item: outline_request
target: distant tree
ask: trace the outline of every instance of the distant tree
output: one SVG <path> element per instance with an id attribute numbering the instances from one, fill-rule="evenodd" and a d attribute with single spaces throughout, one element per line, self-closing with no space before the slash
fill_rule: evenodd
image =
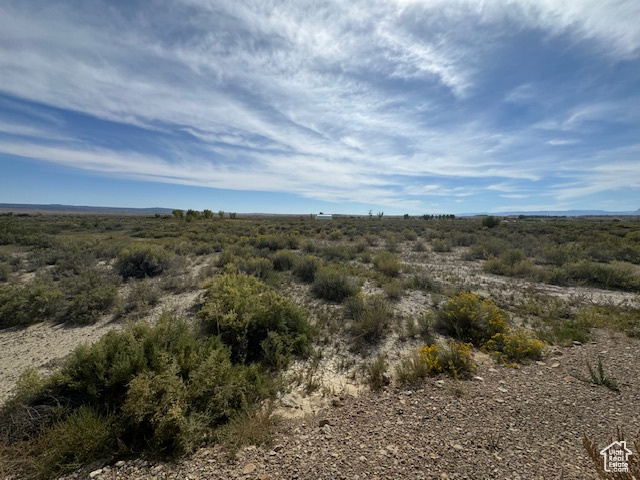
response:
<path id="1" fill-rule="evenodd" d="M 236 219 L 236 212 L 230 212 L 229 214 L 229 218 L 232 219 Z"/>
<path id="2" fill-rule="evenodd" d="M 187 219 L 195 220 L 200 219 L 202 215 L 200 211 L 189 209 L 186 214 Z"/>
<path id="3" fill-rule="evenodd" d="M 500 222 L 500 218 L 492 216 L 486 216 L 482 221 L 482 225 L 489 228 L 493 228 L 497 226 Z"/>
<path id="4" fill-rule="evenodd" d="M 409 219 L 410 218 L 409 214 L 404 214 L 403 218 L 405 219 Z"/>
<path id="5" fill-rule="evenodd" d="M 222 210 L 221 209 L 218 213 L 218 214 L 221 220 L 222 219 L 224 218 L 224 213 L 226 213 Z"/>
<path id="6" fill-rule="evenodd" d="M 203 211 L 203 215 L 205 219 L 212 219 L 213 217 L 213 213 L 211 210 L 207 209 L 206 209 L 204 210 Z"/>
<path id="7" fill-rule="evenodd" d="M 380 220 L 381 220 L 384 214 L 384 212 L 378 212 L 377 215 Z"/>
<path id="8" fill-rule="evenodd" d="M 368 215 L 369 215 L 369 219 L 371 220 L 373 216 L 372 210 L 369 210 Z"/>
<path id="9" fill-rule="evenodd" d="M 172 212 L 173 215 L 177 218 L 182 219 L 184 215 L 184 211 L 181 209 L 174 209 Z"/>

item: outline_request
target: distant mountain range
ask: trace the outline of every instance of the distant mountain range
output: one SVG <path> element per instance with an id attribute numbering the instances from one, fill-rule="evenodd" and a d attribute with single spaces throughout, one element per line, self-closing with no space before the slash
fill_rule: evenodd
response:
<path id="1" fill-rule="evenodd" d="M 142 215 L 171 214 L 172 209 L 155 207 L 151 208 L 133 208 L 111 207 L 80 206 L 53 204 L 46 205 L 34 204 L 12 204 L 0 203 L 0 212 L 27 213 L 47 213 L 102 214 L 125 215 Z"/>
<path id="2" fill-rule="evenodd" d="M 460 216 L 490 215 L 499 216 L 517 216 L 521 215 L 530 216 L 565 216 L 569 217 L 580 216 L 627 216 L 640 215 L 640 209 L 634 211 L 615 212 L 600 210 L 577 210 L 555 211 L 521 211 L 507 212 L 489 213 L 491 214 L 483 213 L 460 214 Z"/>
<path id="3" fill-rule="evenodd" d="M 172 209 L 159 207 L 141 208 L 108 207 L 82 206 L 54 204 L 18 204 L 0 203 L 0 213 L 27 213 L 32 214 L 36 213 L 65 214 L 101 214 L 124 215 L 152 215 L 159 214 L 164 215 L 172 213 Z M 616 212 L 600 210 L 578 210 L 556 211 L 521 211 L 490 213 L 467 213 L 455 214 L 460 217 L 486 215 L 503 216 L 558 216 L 562 217 L 589 216 L 629 216 L 640 215 L 640 209 L 633 211 Z M 244 216 L 276 216 L 280 214 L 245 214 Z M 336 214 L 337 218 L 344 215 Z"/>

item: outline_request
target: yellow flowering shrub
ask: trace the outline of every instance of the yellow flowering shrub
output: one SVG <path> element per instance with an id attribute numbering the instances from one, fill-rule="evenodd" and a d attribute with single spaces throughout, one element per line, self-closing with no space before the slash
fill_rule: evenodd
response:
<path id="1" fill-rule="evenodd" d="M 507 332 L 509 328 L 506 319 L 495 304 L 489 299 L 481 299 L 478 295 L 467 292 L 461 292 L 449 300 L 440 310 L 437 320 L 437 326 L 443 332 L 460 340 L 480 346 L 492 338 L 495 334 Z"/>
<path id="2" fill-rule="evenodd" d="M 439 344 L 435 344 L 423 347 L 420 351 L 420 358 L 426 364 L 427 368 L 432 375 L 443 373 L 447 374 L 454 378 L 459 378 L 468 372 L 475 371 L 475 366 L 471 354 L 472 344 L 459 342 L 449 338 L 447 341 Z"/>
<path id="3" fill-rule="evenodd" d="M 491 339 L 485 343 L 483 349 L 488 352 L 493 354 L 499 361 L 506 363 L 515 362 L 519 362 L 525 359 L 541 359 L 544 343 L 538 339 L 535 333 L 522 328 L 507 331 L 506 333 L 497 333 Z"/>
<path id="4" fill-rule="evenodd" d="M 542 355 L 544 344 L 534 333 L 525 329 L 512 329 L 498 307 L 489 299 L 481 299 L 478 295 L 467 292 L 461 292 L 449 300 L 441 309 L 437 318 L 437 327 L 444 333 L 464 342 L 469 342 L 485 351 L 493 354 L 500 362 L 507 363 L 519 362 L 525 359 L 539 359 Z"/>

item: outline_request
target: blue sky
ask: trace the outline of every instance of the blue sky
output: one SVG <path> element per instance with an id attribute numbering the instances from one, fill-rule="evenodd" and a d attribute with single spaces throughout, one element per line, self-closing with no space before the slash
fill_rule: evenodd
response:
<path id="1" fill-rule="evenodd" d="M 318 211 L 365 214 L 369 211 L 402 214 L 591 209 L 623 211 L 640 209 L 640 2 L 636 0 L 433 0 L 267 1 L 263 0 L 81 1 L 8 0 L 0 3 L 0 203 L 58 203 L 99 206 L 193 208 L 243 212 L 304 213 Z"/>

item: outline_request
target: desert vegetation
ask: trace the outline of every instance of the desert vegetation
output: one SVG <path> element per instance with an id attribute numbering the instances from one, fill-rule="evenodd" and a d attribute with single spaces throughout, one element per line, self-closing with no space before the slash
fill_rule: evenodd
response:
<path id="1" fill-rule="evenodd" d="M 233 214 L 175 210 L 171 216 L 139 217 L 95 216 L 0 216 L 0 329 L 15 331 L 43 323 L 77 328 L 102 322 L 114 326 L 99 341 L 75 348 L 50 374 L 37 369 L 26 370 L 0 410 L 0 475 L 13 470 L 27 476 L 45 478 L 71 471 L 98 459 L 115 459 L 134 454 L 170 456 L 190 452 L 207 443 L 236 442 L 228 432 L 252 421 L 267 428 L 274 400 L 300 383 L 322 393 L 317 372 L 338 356 L 345 377 L 379 392 L 391 385 L 418 385 L 433 376 L 463 383 L 474 375 L 477 355 L 485 355 L 503 369 L 541 360 L 554 347 L 588 342 L 598 330 L 640 338 L 640 228 L 632 221 L 521 218 L 513 220 L 383 216 L 341 217 L 322 223 L 305 216 L 243 218 Z M 582 379 L 611 390 L 620 389 L 599 359 Z M 164 308 L 171 299 L 191 299 L 181 315 Z"/>

